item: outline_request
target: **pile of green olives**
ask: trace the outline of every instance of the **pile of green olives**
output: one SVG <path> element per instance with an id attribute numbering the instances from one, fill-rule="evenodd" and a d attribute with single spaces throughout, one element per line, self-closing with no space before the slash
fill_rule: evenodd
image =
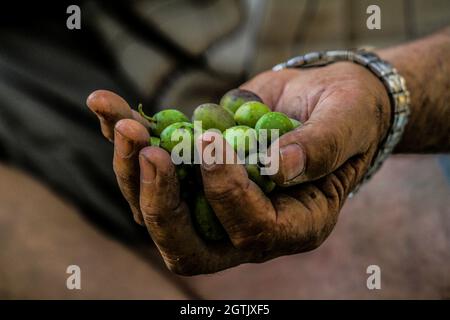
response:
<path id="1" fill-rule="evenodd" d="M 149 118 L 143 111 L 141 104 L 138 108 L 140 114 L 150 122 L 150 134 L 149 145 L 159 147 L 171 152 L 182 141 L 188 141 L 194 150 L 195 125 L 196 121 L 201 121 L 201 132 L 208 130 L 214 130 L 221 133 L 225 139 L 234 149 L 237 153 L 245 156 L 244 164 L 249 178 L 259 186 L 263 192 L 270 193 L 275 189 L 276 185 L 268 176 L 260 174 L 260 165 L 249 161 L 249 154 L 258 150 L 258 142 L 261 138 L 263 133 L 269 143 L 272 138 L 270 129 L 277 129 L 280 136 L 302 125 L 299 121 L 295 120 L 280 112 L 274 112 L 255 94 L 247 90 L 239 89 L 234 89 L 227 92 L 221 99 L 219 104 L 211 103 L 200 104 L 194 111 L 191 120 L 179 110 L 173 109 L 166 109 L 158 112 Z M 198 232 L 206 241 L 219 241 L 225 239 L 226 233 L 202 191 L 202 181 L 199 166 L 191 163 L 177 164 L 176 170 L 180 183 L 182 196 L 192 210 L 192 217 Z M 193 197 L 192 190 L 198 190 Z"/>

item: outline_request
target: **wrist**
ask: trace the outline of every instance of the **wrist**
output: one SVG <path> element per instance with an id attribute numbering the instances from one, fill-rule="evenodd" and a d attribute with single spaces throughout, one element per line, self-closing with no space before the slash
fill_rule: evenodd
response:
<path id="1" fill-rule="evenodd" d="M 450 152 L 450 145 L 448 123 L 450 116 L 450 92 L 448 88 L 450 84 L 450 27 L 442 31 L 422 39 L 406 44 L 376 51 L 380 57 L 393 65 L 405 79 L 411 94 L 410 105 L 411 114 L 402 139 L 394 150 L 398 153 Z"/>
<path id="2" fill-rule="evenodd" d="M 367 96 L 372 97 L 370 105 L 361 106 L 366 109 L 370 108 L 375 111 L 370 113 L 375 115 L 371 124 L 371 128 L 376 126 L 376 135 L 371 135 L 374 145 L 375 143 L 379 147 L 388 135 L 390 127 L 392 126 L 393 113 L 388 91 L 382 81 L 371 71 L 366 67 L 360 65 L 349 61 L 344 61 L 331 64 L 325 68 L 330 68 L 329 73 L 347 74 L 354 79 L 353 80 L 358 82 L 358 86 L 362 88 Z"/>
<path id="3" fill-rule="evenodd" d="M 374 98 L 373 104 L 376 111 L 376 117 L 375 121 L 378 127 L 377 129 L 378 135 L 377 134 L 378 140 L 376 141 L 379 148 L 386 139 L 393 124 L 393 110 L 394 108 L 391 102 L 390 95 L 389 91 L 384 84 L 382 80 L 366 67 L 349 62 L 346 63 L 351 64 L 360 69 L 365 73 L 365 77 L 363 79 L 366 89 Z"/>

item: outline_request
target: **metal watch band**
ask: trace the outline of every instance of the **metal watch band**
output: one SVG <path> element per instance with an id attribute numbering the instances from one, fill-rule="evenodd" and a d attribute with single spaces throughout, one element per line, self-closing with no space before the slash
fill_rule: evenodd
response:
<path id="1" fill-rule="evenodd" d="M 381 80 L 387 90 L 390 99 L 392 111 L 391 125 L 387 136 L 380 146 L 378 151 L 364 177 L 356 186 L 350 195 L 351 196 L 357 192 L 362 184 L 371 178 L 391 153 L 400 140 L 409 117 L 410 110 L 409 106 L 410 102 L 410 94 L 406 87 L 405 80 L 392 65 L 378 57 L 375 53 L 362 50 L 355 51 L 349 50 L 334 50 L 330 51 L 313 52 L 292 58 L 285 62 L 277 65 L 272 69 L 276 71 L 288 68 L 304 68 L 322 66 L 335 62 L 342 61 L 351 61 L 367 68 Z"/>

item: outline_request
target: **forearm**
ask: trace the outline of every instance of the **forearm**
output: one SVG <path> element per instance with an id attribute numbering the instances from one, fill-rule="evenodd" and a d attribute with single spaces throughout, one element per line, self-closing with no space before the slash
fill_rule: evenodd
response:
<path id="1" fill-rule="evenodd" d="M 411 95 L 411 116 L 405 130 L 404 136 L 394 152 L 403 153 L 450 152 L 450 27 L 430 36 L 413 42 L 391 48 L 383 49 L 378 52 L 381 57 L 393 64 L 404 78 Z"/>

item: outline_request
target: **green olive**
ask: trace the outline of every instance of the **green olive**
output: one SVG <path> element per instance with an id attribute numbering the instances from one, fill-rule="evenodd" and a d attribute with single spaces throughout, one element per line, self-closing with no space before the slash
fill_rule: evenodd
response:
<path id="1" fill-rule="evenodd" d="M 302 124 L 300 121 L 299 121 L 295 119 L 291 118 L 290 119 L 290 120 L 293 126 L 293 129 L 297 128 L 303 125 Z"/>
<path id="2" fill-rule="evenodd" d="M 258 120 L 265 114 L 271 112 L 268 106 L 260 102 L 256 101 L 250 101 L 241 105 L 236 111 L 234 115 L 234 120 L 240 125 L 245 125 L 254 128 Z"/>
<path id="3" fill-rule="evenodd" d="M 222 240 L 226 238 L 226 233 L 224 229 L 207 200 L 203 193 L 199 193 L 196 198 L 194 212 L 195 224 L 201 236 L 207 240 L 213 241 L 217 241 Z"/>
<path id="4" fill-rule="evenodd" d="M 243 150 L 246 155 L 250 151 L 257 151 L 257 137 L 255 129 L 251 128 L 247 126 L 236 126 L 228 129 L 224 132 L 224 137 L 227 142 L 231 145 L 236 152 Z"/>
<path id="5" fill-rule="evenodd" d="M 256 164 L 248 164 L 248 163 L 244 165 L 246 169 L 248 174 L 248 177 L 259 186 L 264 193 L 270 193 L 275 188 L 276 184 L 266 175 L 261 175 L 260 169 L 258 165 Z"/>
<path id="6" fill-rule="evenodd" d="M 173 109 L 167 109 L 157 112 L 152 118 L 144 114 L 141 103 L 138 108 L 140 115 L 146 119 L 150 122 L 150 127 L 152 134 L 156 136 L 160 136 L 163 130 L 170 125 L 174 123 L 181 122 L 188 122 L 189 120 L 187 116 L 186 116 L 180 111 Z"/>
<path id="7" fill-rule="evenodd" d="M 246 102 L 251 101 L 255 101 L 262 102 L 261 98 L 252 92 L 247 90 L 241 89 L 233 89 L 229 91 L 221 98 L 220 105 L 224 107 L 234 113 L 240 106 Z"/>
<path id="8" fill-rule="evenodd" d="M 217 129 L 222 132 L 231 127 L 235 126 L 235 122 L 231 113 L 223 107 L 219 105 L 211 103 L 207 103 L 199 106 L 195 109 L 193 114 L 192 121 L 201 121 L 203 130 L 213 129 Z"/>
<path id="9" fill-rule="evenodd" d="M 161 139 L 161 147 L 170 152 L 172 151 L 175 146 L 183 141 L 188 140 L 191 145 L 192 149 L 194 142 L 194 129 L 192 124 L 188 122 L 178 122 L 170 125 L 163 130 L 160 137 Z M 175 134 L 179 135 L 178 140 L 174 134 Z"/>
<path id="10" fill-rule="evenodd" d="M 262 131 L 263 130 L 267 130 L 267 141 L 270 142 L 271 140 L 271 133 L 270 129 L 279 129 L 279 137 L 293 129 L 293 125 L 291 121 L 285 114 L 278 112 L 269 112 L 262 116 L 256 123 L 255 128 L 259 137 Z"/>

